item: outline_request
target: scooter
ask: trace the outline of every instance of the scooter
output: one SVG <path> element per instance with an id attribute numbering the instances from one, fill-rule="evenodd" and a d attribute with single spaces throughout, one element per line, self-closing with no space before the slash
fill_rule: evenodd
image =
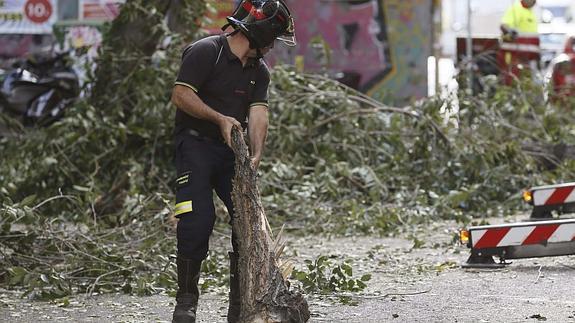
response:
<path id="1" fill-rule="evenodd" d="M 52 57 L 28 59 L 17 63 L 13 66 L 13 70 L 6 73 L 0 89 L 0 112 L 19 121 L 25 126 L 46 126 L 60 119 L 69 105 L 78 97 L 80 90 L 78 77 L 68 62 L 69 53 L 65 52 Z"/>

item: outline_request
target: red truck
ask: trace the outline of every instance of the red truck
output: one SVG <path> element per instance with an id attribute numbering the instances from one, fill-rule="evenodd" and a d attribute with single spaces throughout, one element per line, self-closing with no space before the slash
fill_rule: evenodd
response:
<path id="1" fill-rule="evenodd" d="M 571 35 L 566 38 L 564 49 L 562 54 L 561 54 L 552 60 L 550 68 L 551 74 L 550 80 L 551 82 L 552 94 L 551 98 L 555 102 L 563 103 L 564 102 L 575 94 L 575 35 Z"/>
<path id="2" fill-rule="evenodd" d="M 476 76 L 474 84 L 474 90 L 481 90 L 480 77 L 488 75 L 497 75 L 503 84 L 509 85 L 522 74 L 529 73 L 534 69 L 539 69 L 540 53 L 540 48 L 539 37 L 536 35 L 520 36 L 511 41 L 504 41 L 497 37 L 476 37 L 472 38 L 472 65 Z M 460 63 L 466 62 L 466 38 L 462 37 L 457 37 L 457 62 Z"/>

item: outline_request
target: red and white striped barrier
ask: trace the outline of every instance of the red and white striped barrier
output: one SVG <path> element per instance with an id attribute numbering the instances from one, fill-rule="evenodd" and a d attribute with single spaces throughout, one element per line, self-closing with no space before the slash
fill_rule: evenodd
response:
<path id="1" fill-rule="evenodd" d="M 472 248 L 478 249 L 489 248 L 494 248 L 512 246 L 522 246 L 534 244 L 541 244 L 575 241 L 575 220 L 563 220 L 561 221 L 533 222 L 521 224 L 495 226 L 475 227 L 469 229 L 471 238 Z"/>
<path id="2" fill-rule="evenodd" d="M 540 221 L 497 225 L 475 226 L 461 232 L 461 240 L 471 248 L 471 255 L 463 267 L 499 267 L 505 264 L 505 259 L 512 259 L 567 255 L 575 255 L 575 219 L 562 220 Z M 494 264 L 493 256 L 499 257 L 501 264 Z"/>
<path id="3" fill-rule="evenodd" d="M 554 205 L 571 203 L 575 203 L 575 183 L 567 183 L 563 184 L 543 186 L 530 188 L 532 198 L 532 202 L 534 206 L 547 206 Z"/>

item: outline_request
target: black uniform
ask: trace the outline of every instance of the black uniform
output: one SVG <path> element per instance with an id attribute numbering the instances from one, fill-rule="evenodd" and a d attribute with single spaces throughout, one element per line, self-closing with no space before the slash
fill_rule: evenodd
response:
<path id="1" fill-rule="evenodd" d="M 207 255 L 209 238 L 212 232 L 215 220 L 215 211 L 212 198 L 213 189 L 227 207 L 229 214 L 233 217 L 233 208 L 231 199 L 232 179 L 234 172 L 234 153 L 224 142 L 218 126 L 208 121 L 194 118 L 178 108 L 175 121 L 175 146 L 176 150 L 175 161 L 178 175 L 177 180 L 176 204 L 175 215 L 180 218 L 177 229 L 178 247 L 178 254 L 188 259 L 203 260 Z M 246 127 L 249 107 L 259 105 L 268 106 L 268 96 L 267 92 L 270 79 L 268 67 L 262 59 L 250 59 L 244 67 L 240 60 L 232 53 L 225 35 L 207 37 L 192 44 L 185 49 L 179 74 L 175 84 L 186 86 L 195 91 L 201 100 L 213 109 L 225 115 L 234 117 Z M 235 252 L 238 249 L 232 238 Z"/>

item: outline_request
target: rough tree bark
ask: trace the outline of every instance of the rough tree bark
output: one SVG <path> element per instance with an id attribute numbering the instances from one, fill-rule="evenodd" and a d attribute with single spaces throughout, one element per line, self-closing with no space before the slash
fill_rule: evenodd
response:
<path id="1" fill-rule="evenodd" d="M 232 197 L 235 213 L 233 228 L 238 237 L 239 245 L 239 267 L 241 302 L 241 322 L 307 322 L 310 316 L 308 305 L 301 294 L 290 291 L 288 284 L 280 269 L 279 257 L 282 247 L 278 236 L 274 242 L 261 202 L 257 183 L 257 173 L 251 166 L 248 149 L 240 134 L 239 130 L 235 129 L 232 132 L 232 147 L 236 157 Z"/>

